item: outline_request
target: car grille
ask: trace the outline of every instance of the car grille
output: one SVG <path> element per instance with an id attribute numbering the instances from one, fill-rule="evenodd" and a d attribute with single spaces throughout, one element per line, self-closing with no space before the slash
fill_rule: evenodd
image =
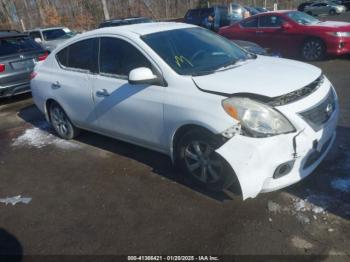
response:
<path id="1" fill-rule="evenodd" d="M 271 100 L 267 102 L 270 106 L 280 106 L 288 104 L 296 101 L 305 97 L 309 95 L 315 91 L 323 84 L 324 80 L 324 75 L 322 75 L 319 77 L 314 81 L 308 85 L 302 88 L 287 94 L 280 96 L 272 98 Z"/>
<path id="2" fill-rule="evenodd" d="M 335 96 L 334 92 L 332 87 L 325 99 L 315 106 L 303 112 L 299 113 L 306 122 L 316 131 L 320 130 L 322 127 L 324 123 L 326 123 L 333 114 L 334 113 L 336 104 L 335 103 Z"/>

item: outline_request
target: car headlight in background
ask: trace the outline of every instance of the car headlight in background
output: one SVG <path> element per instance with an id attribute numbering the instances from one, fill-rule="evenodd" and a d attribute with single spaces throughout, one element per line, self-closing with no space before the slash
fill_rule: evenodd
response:
<path id="1" fill-rule="evenodd" d="M 329 32 L 327 33 L 333 36 L 340 37 L 350 37 L 350 32 Z"/>
<path id="2" fill-rule="evenodd" d="M 222 101 L 222 105 L 225 111 L 233 118 L 240 122 L 242 128 L 243 134 L 254 137 L 264 137 L 287 133 L 294 132 L 295 130 L 294 126 L 290 123 L 288 119 L 279 112 L 271 107 L 267 105 L 248 98 L 236 97 L 232 97 Z"/>

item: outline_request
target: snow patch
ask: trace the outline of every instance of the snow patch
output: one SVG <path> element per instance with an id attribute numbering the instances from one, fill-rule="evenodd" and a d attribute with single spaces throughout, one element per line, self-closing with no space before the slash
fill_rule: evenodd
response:
<path id="1" fill-rule="evenodd" d="M 336 178 L 338 179 L 334 179 L 331 183 L 331 185 L 333 189 L 341 191 L 346 193 L 350 193 L 350 179 Z"/>
<path id="2" fill-rule="evenodd" d="M 55 136 L 50 133 L 50 127 L 48 123 L 41 123 L 36 127 L 30 128 L 26 130 L 23 134 L 13 140 L 12 146 L 18 147 L 19 146 L 30 146 L 38 148 L 42 148 L 46 146 L 53 145 L 59 148 L 67 150 L 72 149 L 80 148 L 79 145 L 72 142 L 61 139 Z"/>

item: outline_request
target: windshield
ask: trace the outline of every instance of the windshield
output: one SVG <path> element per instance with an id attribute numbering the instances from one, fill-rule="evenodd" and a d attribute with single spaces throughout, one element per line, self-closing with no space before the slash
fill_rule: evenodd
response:
<path id="1" fill-rule="evenodd" d="M 33 51 L 41 50 L 41 46 L 31 39 L 32 38 L 26 37 L 12 37 L 14 38 L 10 38 L 0 39 L 0 56 L 3 56 L 15 54 L 22 52 Z"/>
<path id="2" fill-rule="evenodd" d="M 67 28 L 61 28 L 59 29 L 54 29 L 46 30 L 42 32 L 43 34 L 44 39 L 47 41 L 53 40 L 61 38 L 69 38 L 73 36 L 72 32 Z"/>
<path id="3" fill-rule="evenodd" d="M 244 51 L 228 40 L 227 40 L 208 30 L 200 28 L 188 28 L 186 29 L 179 29 L 149 34 L 142 37 L 143 41 L 147 44 L 171 67 L 179 74 L 184 75 L 195 75 L 212 73 L 216 70 L 235 63 L 240 60 L 246 60 L 250 55 Z"/>
<path id="4" fill-rule="evenodd" d="M 310 25 L 320 23 L 320 20 L 317 19 L 309 15 L 302 12 L 296 11 L 291 12 L 287 13 L 287 16 L 297 23 L 299 24 L 306 25 Z"/>

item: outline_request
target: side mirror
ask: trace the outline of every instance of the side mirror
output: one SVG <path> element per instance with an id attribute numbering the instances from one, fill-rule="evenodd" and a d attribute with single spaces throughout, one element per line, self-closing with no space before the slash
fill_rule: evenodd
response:
<path id="1" fill-rule="evenodd" d="M 130 71 L 128 80 L 130 84 L 134 85 L 141 84 L 154 84 L 159 82 L 158 77 L 155 75 L 153 73 L 149 68 L 144 67 L 140 67 Z"/>
<path id="2" fill-rule="evenodd" d="M 284 30 L 288 30 L 292 28 L 292 25 L 291 24 L 287 22 L 283 22 L 282 25 L 281 29 L 282 28 Z"/>
<path id="3" fill-rule="evenodd" d="M 37 37 L 33 39 L 35 40 L 34 41 L 40 44 L 41 42 L 42 44 L 42 42 L 41 38 Z"/>

